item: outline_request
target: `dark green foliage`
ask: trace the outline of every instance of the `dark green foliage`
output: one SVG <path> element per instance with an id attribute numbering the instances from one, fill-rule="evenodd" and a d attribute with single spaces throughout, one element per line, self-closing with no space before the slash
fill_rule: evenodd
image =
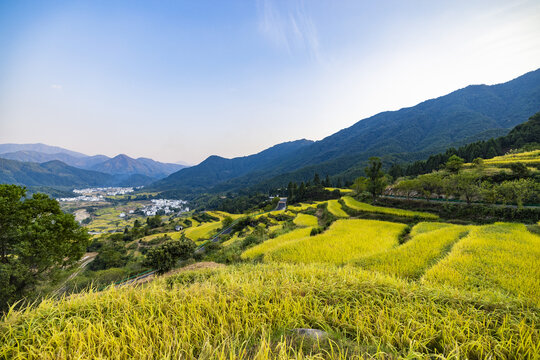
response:
<path id="1" fill-rule="evenodd" d="M 146 221 L 147 225 L 150 229 L 153 229 L 161 226 L 162 222 L 161 217 L 160 215 L 156 215 L 152 217 L 148 217 Z"/>
<path id="2" fill-rule="evenodd" d="M 374 200 L 377 196 L 381 195 L 387 184 L 384 177 L 384 173 L 381 168 L 382 168 L 382 164 L 380 158 L 376 157 L 371 157 L 369 160 L 369 166 L 366 167 L 365 172 L 367 176 L 367 191 L 371 193 Z"/>
<path id="3" fill-rule="evenodd" d="M 199 213 L 193 214 L 192 218 L 197 221 L 201 223 L 208 222 L 213 222 L 221 220 L 218 217 L 214 216 L 211 215 L 206 212 L 201 212 L 203 213 Z"/>
<path id="4" fill-rule="evenodd" d="M 380 205 L 416 211 L 425 211 L 437 214 L 443 219 L 450 220 L 461 220 L 467 223 L 491 223 L 497 221 L 513 221 L 534 224 L 540 219 L 540 209 L 536 208 L 529 208 L 505 207 L 481 205 L 472 204 L 470 205 L 454 203 L 450 203 L 443 201 L 433 201 L 429 202 L 423 201 L 408 201 L 404 199 L 388 198 L 380 197 L 377 202 Z"/>
<path id="5" fill-rule="evenodd" d="M 31 186 L 68 187 L 103 186 L 114 182 L 113 176 L 95 171 L 81 169 L 69 166 L 57 160 L 40 164 L 34 163 L 22 162 L 0 158 L 0 183 L 7 183 Z"/>
<path id="6" fill-rule="evenodd" d="M 30 198 L 24 198 L 26 189 L 13 185 L 0 185 L 0 311 L 4 310 L 10 304 L 31 294 L 34 287 L 47 278 L 47 274 L 55 269 L 75 263 L 84 253 L 89 241 L 89 237 L 87 233 L 74 219 L 73 215 L 62 212 L 57 201 L 43 194 L 35 194 Z"/>
<path id="7" fill-rule="evenodd" d="M 518 149 L 528 144 L 536 144 L 540 143 L 540 112 L 530 117 L 528 121 L 522 124 L 518 125 L 506 135 L 501 137 L 484 141 L 480 141 L 463 146 L 457 149 L 453 148 L 447 149 L 445 153 L 441 153 L 430 156 L 427 160 L 417 161 L 407 166 L 403 173 L 408 176 L 428 173 L 437 170 L 453 156 L 458 156 L 462 158 L 467 162 L 471 162 L 478 157 L 486 159 L 505 154 L 509 149 Z"/>
<path id="8" fill-rule="evenodd" d="M 179 260 L 185 260 L 191 257 L 196 247 L 195 243 L 184 237 L 179 240 L 170 240 L 157 247 L 150 249 L 147 253 L 144 265 L 152 268 L 158 270 L 159 273 L 163 273 L 173 268 Z"/>
<path id="9" fill-rule="evenodd" d="M 182 170 L 155 184 L 157 190 L 175 189 L 180 197 L 202 192 L 216 193 L 250 188 L 255 191 L 266 191 L 286 186 L 290 181 L 305 182 L 313 178 L 314 174 L 328 174 L 335 181 L 353 180 L 361 175 L 369 157 L 378 156 L 386 163 L 404 163 L 425 157 L 454 145 L 490 138 L 495 134 L 499 134 L 522 122 L 540 109 L 540 69 L 506 83 L 492 86 L 470 86 L 439 98 L 426 101 L 413 107 L 390 112 L 384 112 L 358 122 L 350 127 L 314 143 L 282 144 L 268 150 L 275 156 L 270 160 L 266 152 L 251 156 L 229 160 L 217 157 L 210 157 L 198 166 Z M 471 149 L 471 158 L 456 154 L 469 162 L 489 151 L 499 153 L 501 145 L 491 141 L 485 148 Z M 446 162 L 455 151 L 425 165 L 430 169 L 423 169 L 421 165 L 416 169 L 410 168 L 410 175 L 430 172 Z M 535 141 L 515 134 L 513 143 L 518 147 L 532 141 L 538 142 L 538 134 Z M 289 151 L 278 152 L 276 148 L 283 150 L 286 144 Z"/>
<path id="10" fill-rule="evenodd" d="M 89 269 L 93 271 L 109 269 L 115 267 L 119 268 L 124 266 L 128 263 L 127 251 L 124 244 L 121 242 L 110 240 L 103 244 L 103 246 L 99 250 L 99 252 L 95 259 L 88 266 Z"/>
<path id="11" fill-rule="evenodd" d="M 449 172 L 454 173 L 458 173 L 461 169 L 462 168 L 464 163 L 464 159 L 456 155 L 452 155 L 447 161 L 445 165 L 445 167 Z"/>
<path id="12" fill-rule="evenodd" d="M 530 176 L 531 174 L 530 170 L 529 170 L 525 164 L 517 162 L 518 163 L 513 163 L 509 166 L 515 176 L 518 178 L 525 178 Z"/>

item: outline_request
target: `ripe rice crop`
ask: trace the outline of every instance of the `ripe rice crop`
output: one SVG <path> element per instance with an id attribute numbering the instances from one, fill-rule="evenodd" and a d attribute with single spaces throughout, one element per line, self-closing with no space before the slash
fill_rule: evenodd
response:
<path id="1" fill-rule="evenodd" d="M 307 204 L 303 203 L 296 205 L 287 206 L 287 209 L 291 211 L 297 212 L 305 210 L 309 208 L 316 208 L 318 203 L 317 201 L 316 203 L 312 204 Z"/>
<path id="2" fill-rule="evenodd" d="M 159 279 L 143 287 L 113 288 L 100 293 L 86 293 L 56 301 L 48 300 L 35 307 L 10 312 L 0 323 L 0 358 L 19 360 L 78 359 L 269 359 L 311 358 L 344 359 L 350 358 L 409 359 L 535 359 L 540 352 L 539 317 L 537 309 L 531 309 L 504 298 L 478 296 L 469 292 L 432 288 L 416 283 L 410 283 L 371 273 L 350 266 L 338 267 L 327 265 L 259 265 L 232 266 L 225 269 L 203 270 L 179 273 L 168 280 Z M 294 336 L 291 329 L 316 328 L 326 331 L 330 335 L 327 340 L 312 341 Z"/>
<path id="3" fill-rule="evenodd" d="M 221 221 L 217 221 L 215 222 L 203 223 L 196 227 L 191 227 L 185 230 L 186 237 L 194 241 L 197 241 L 203 239 L 207 239 L 211 237 L 222 225 Z"/>
<path id="4" fill-rule="evenodd" d="M 338 220 L 331 225 L 328 230 L 321 234 L 288 243 L 265 255 L 264 260 L 304 263 L 318 262 L 323 263 L 343 264 L 390 248 L 396 245 L 399 234 L 407 227 L 403 224 L 373 220 L 353 219 L 355 220 Z"/>
<path id="5" fill-rule="evenodd" d="M 346 196 L 342 198 L 346 205 L 351 208 L 356 210 L 375 213 L 395 215 L 405 217 L 417 217 L 425 219 L 438 219 L 438 216 L 436 215 L 424 212 L 411 211 L 407 210 L 377 206 L 359 202 L 350 196 Z"/>
<path id="6" fill-rule="evenodd" d="M 274 250 L 288 243 L 288 242 L 309 237 L 312 228 L 299 228 L 291 231 L 282 235 L 278 236 L 273 239 L 269 239 L 260 244 L 256 246 L 246 250 L 241 256 L 242 259 L 252 259 L 258 257 Z"/>
<path id="7" fill-rule="evenodd" d="M 540 150 L 535 150 L 533 151 L 525 152 L 513 154 L 508 154 L 484 160 L 484 163 L 490 165 L 501 165 L 519 162 L 523 163 L 527 165 L 540 164 Z"/>
<path id="8" fill-rule="evenodd" d="M 412 237 L 416 236 L 416 235 L 431 231 L 437 230 L 442 228 L 449 227 L 453 226 L 453 225 L 449 223 L 431 222 L 420 222 L 413 227 L 409 235 Z"/>
<path id="9" fill-rule="evenodd" d="M 297 226 L 313 227 L 317 227 L 318 225 L 318 220 L 316 216 L 305 214 L 298 214 L 293 221 Z"/>
<path id="10" fill-rule="evenodd" d="M 449 284 L 458 288 L 480 290 L 497 290 L 503 293 L 526 298 L 540 306 L 540 237 L 528 231 L 523 224 L 498 223 L 491 225 L 474 227 L 467 236 L 454 246 L 449 256 L 427 271 L 423 279 L 436 284 Z"/>
<path id="11" fill-rule="evenodd" d="M 342 217 L 345 218 L 350 216 L 343 210 L 341 204 L 337 201 L 339 200 L 329 200 L 328 203 L 327 208 L 330 213 L 338 217 Z"/>
<path id="12" fill-rule="evenodd" d="M 381 253 L 359 260 L 357 264 L 366 269 L 410 279 L 417 279 L 421 277 L 423 273 L 444 256 L 458 240 L 468 233 L 468 227 L 456 225 L 452 225 L 448 227 L 442 227 L 436 230 L 418 233 L 404 244 Z"/>

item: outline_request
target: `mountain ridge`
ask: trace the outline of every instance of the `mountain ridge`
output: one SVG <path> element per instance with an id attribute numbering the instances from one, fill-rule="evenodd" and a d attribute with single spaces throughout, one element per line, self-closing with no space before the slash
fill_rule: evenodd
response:
<path id="1" fill-rule="evenodd" d="M 445 150 L 448 146 L 489 133 L 500 134 L 509 131 L 511 127 L 526 121 L 530 116 L 540 110 L 540 69 L 527 73 L 508 82 L 494 85 L 471 85 L 436 98 L 423 101 L 416 105 L 393 111 L 385 111 L 359 121 L 352 125 L 283 157 L 266 166 L 256 167 L 250 172 L 238 172 L 221 179 L 210 186 L 194 186 L 187 177 L 182 177 L 182 170 L 151 185 L 157 191 L 176 190 L 180 193 L 235 191 L 267 182 L 272 178 L 293 181 L 309 179 L 317 172 L 322 176 L 342 173 L 353 167 L 361 167 L 371 155 L 384 157 L 391 161 L 398 159 L 402 161 L 419 160 L 419 156 L 427 156 Z M 204 160 L 201 164 L 190 168 L 190 178 L 195 178 L 200 169 L 200 174 L 212 172 Z M 234 158 L 229 161 L 242 162 L 242 158 Z M 270 181 L 274 186 L 278 186 L 278 181 Z"/>

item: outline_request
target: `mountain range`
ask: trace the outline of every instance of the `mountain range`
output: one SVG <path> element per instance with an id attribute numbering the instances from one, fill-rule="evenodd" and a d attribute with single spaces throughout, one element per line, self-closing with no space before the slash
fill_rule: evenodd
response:
<path id="1" fill-rule="evenodd" d="M 63 173 L 81 177 L 72 179 L 73 184 L 88 180 L 87 173 L 76 173 L 73 168 L 113 177 L 109 179 L 95 175 L 96 179 L 116 183 L 136 182 L 154 191 L 164 192 L 169 196 L 185 197 L 204 192 L 215 193 L 246 190 L 267 190 L 285 185 L 290 181 L 303 181 L 313 178 L 314 174 L 347 180 L 363 175 L 363 169 L 370 156 L 380 156 L 386 166 L 396 163 L 405 163 L 424 159 L 451 146 L 458 146 L 507 134 L 515 125 L 525 122 L 530 116 L 540 110 L 540 68 L 503 84 L 491 85 L 472 85 L 437 98 L 425 101 L 415 106 L 394 111 L 383 112 L 357 122 L 351 126 L 319 141 L 299 140 L 279 144 L 256 154 L 230 159 L 214 155 L 195 166 L 187 167 L 178 164 L 162 163 L 146 158 L 134 159 L 122 154 L 110 159 L 103 155 L 89 156 L 60 148 L 37 144 L 26 145 L 6 144 L 0 145 L 0 157 L 14 161 L 35 163 L 32 167 L 11 163 L 4 162 L 0 170 L 1 182 L 15 181 L 26 185 L 31 179 L 37 183 L 45 181 L 45 175 L 52 165 L 59 167 L 60 163 L 67 167 Z M 56 180 L 50 178 L 46 181 L 53 186 Z M 23 176 L 25 171 L 29 171 L 33 175 Z M 38 171 L 36 164 L 43 169 Z M 69 181 L 58 181 L 63 184 Z"/>
<path id="2" fill-rule="evenodd" d="M 212 156 L 196 166 L 181 170 L 149 186 L 155 191 L 174 191 L 176 196 L 199 192 L 218 192 L 245 189 L 266 190 L 285 185 L 290 181 L 304 181 L 312 178 L 315 173 L 348 179 L 363 175 L 363 169 L 370 156 L 380 156 L 388 166 L 393 162 L 402 163 L 426 158 L 451 146 L 457 146 L 506 134 L 514 126 L 524 122 L 533 114 L 540 110 L 540 68 L 503 84 L 491 85 L 472 85 L 438 98 L 425 101 L 415 106 L 395 111 L 383 112 L 358 122 L 353 125 L 319 141 L 313 142 L 304 140 L 277 145 L 272 148 L 251 156 L 229 159 Z M 267 151 L 272 150 L 272 160 L 267 162 Z"/>
<path id="3" fill-rule="evenodd" d="M 0 183 L 12 183 L 30 186 L 72 187 L 85 186 L 133 186 L 146 185 L 185 167 L 184 165 L 158 162 L 148 158 L 139 158 L 135 159 L 123 154 L 110 158 L 104 155 L 91 156 L 58 147 L 41 144 L 0 144 Z"/>

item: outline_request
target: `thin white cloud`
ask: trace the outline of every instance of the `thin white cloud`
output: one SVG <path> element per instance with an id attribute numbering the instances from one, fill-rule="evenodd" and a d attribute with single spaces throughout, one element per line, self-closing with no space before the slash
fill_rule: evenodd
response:
<path id="1" fill-rule="evenodd" d="M 311 17 L 305 9 L 303 0 L 286 2 L 286 8 L 280 9 L 273 0 L 259 0 L 258 4 L 259 18 L 259 31 L 271 42 L 277 47 L 285 50 L 291 54 L 301 50 L 306 51 L 316 60 L 320 60 L 319 41 L 316 26 Z"/>
<path id="2" fill-rule="evenodd" d="M 51 89 L 56 90 L 62 90 L 63 86 L 59 84 L 51 84 L 50 87 Z"/>

